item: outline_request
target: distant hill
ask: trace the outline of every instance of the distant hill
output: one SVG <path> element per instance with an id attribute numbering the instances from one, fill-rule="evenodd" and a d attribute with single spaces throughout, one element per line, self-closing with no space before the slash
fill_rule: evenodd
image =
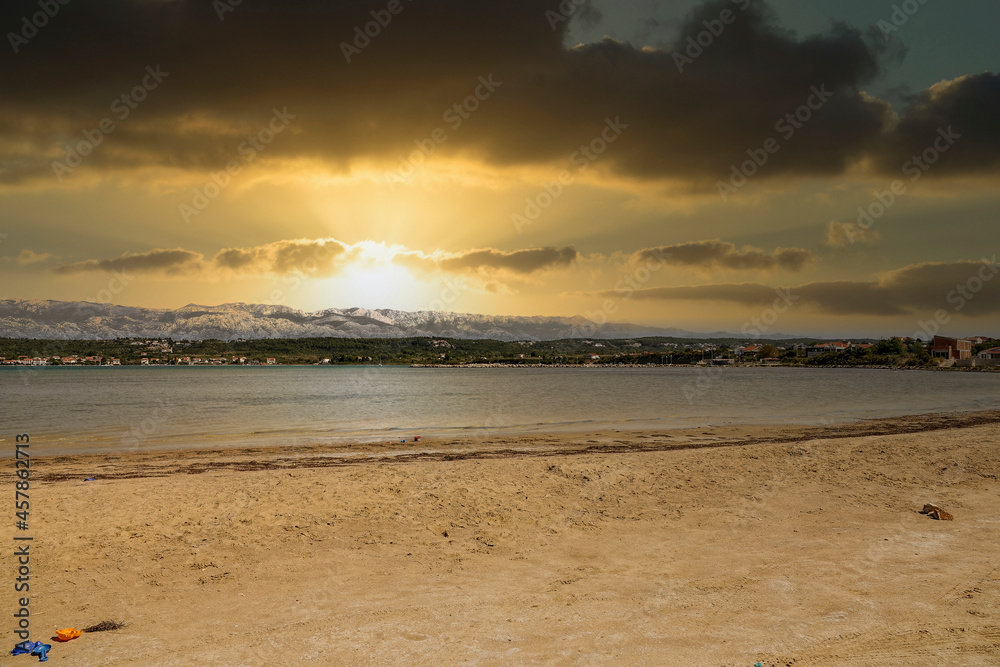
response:
<path id="1" fill-rule="evenodd" d="M 361 308 L 339 309 L 306 312 L 285 306 L 235 303 L 216 306 L 188 305 L 175 310 L 76 302 L 6 299 L 0 301 L 0 337 L 46 339 L 108 339 L 132 337 L 166 337 L 191 340 L 218 339 L 222 340 L 323 337 L 354 338 L 396 338 L 426 336 L 445 338 L 512 340 L 553 340 L 567 338 L 615 339 L 660 336 L 687 338 L 747 338 L 741 334 L 718 332 L 703 334 L 672 328 L 662 328 L 624 323 L 596 324 L 582 317 L 529 317 L 462 314 L 428 311 L 410 312 L 387 309 L 370 310 Z M 771 339 L 792 337 L 775 333 Z"/>

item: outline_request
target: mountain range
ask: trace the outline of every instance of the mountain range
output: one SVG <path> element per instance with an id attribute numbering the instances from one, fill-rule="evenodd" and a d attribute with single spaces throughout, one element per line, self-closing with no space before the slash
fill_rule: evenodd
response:
<path id="1" fill-rule="evenodd" d="M 543 317 L 497 316 L 429 311 L 410 312 L 388 309 L 348 308 L 307 312 L 280 305 L 230 303 L 216 306 L 188 305 L 174 310 L 82 302 L 6 299 L 0 301 L 0 337 L 43 339 L 109 339 L 133 337 L 170 338 L 177 340 L 296 338 L 319 337 L 360 338 L 394 338 L 427 336 L 444 338 L 514 340 L 550 340 L 566 338 L 586 338 L 603 339 L 660 336 L 686 338 L 738 338 L 746 336 L 722 332 L 708 334 L 625 323 L 597 324 L 583 317 Z M 791 336 L 776 334 L 770 338 L 786 338 Z"/>

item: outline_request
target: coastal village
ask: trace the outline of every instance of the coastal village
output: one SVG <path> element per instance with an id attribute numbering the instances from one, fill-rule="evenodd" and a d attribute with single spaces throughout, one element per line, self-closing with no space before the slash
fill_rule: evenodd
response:
<path id="1" fill-rule="evenodd" d="M 749 366 L 820 365 L 824 362 L 835 362 L 839 365 L 867 365 L 859 362 L 882 355 L 918 355 L 930 367 L 985 368 L 1000 366 L 1000 341 L 987 335 L 962 338 L 936 336 L 926 345 L 918 339 L 896 337 L 884 340 L 812 342 L 790 341 L 745 342 L 726 344 L 711 340 L 675 340 L 652 339 L 626 340 L 519 341 L 513 343 L 451 339 L 408 339 L 412 349 L 404 354 L 397 349 L 406 341 L 394 341 L 397 353 L 384 355 L 386 364 L 503 366 L 544 365 L 642 365 Z M 91 348 L 115 344 L 118 355 L 73 353 L 0 356 L 0 366 L 236 366 L 383 364 L 383 356 L 379 354 L 330 354 L 330 350 L 346 344 L 344 339 L 327 339 L 327 345 L 314 344 L 311 351 L 281 354 L 244 351 L 256 347 L 282 347 L 275 341 L 174 341 L 170 339 L 132 338 L 113 341 L 79 341 L 80 347 Z M 205 354 L 204 349 L 211 344 L 241 350 L 238 354 Z M 482 355 L 475 348 L 477 343 L 491 344 L 488 354 Z M 60 341 L 64 345 L 72 345 L 73 341 Z M 565 350 L 555 348 L 559 342 Z"/>
<path id="2" fill-rule="evenodd" d="M 191 344 L 187 341 L 174 342 L 167 339 L 128 339 L 127 344 L 138 349 L 138 360 L 122 362 L 122 358 L 75 354 L 64 356 L 55 355 L 47 357 L 19 355 L 16 359 L 10 359 L 0 356 L 0 365 L 20 365 L 37 366 L 56 365 L 75 366 L 168 365 L 278 365 L 275 358 L 265 357 L 263 361 L 240 356 L 222 357 L 223 356 L 208 357 L 188 356 L 174 353 L 174 348 Z"/>

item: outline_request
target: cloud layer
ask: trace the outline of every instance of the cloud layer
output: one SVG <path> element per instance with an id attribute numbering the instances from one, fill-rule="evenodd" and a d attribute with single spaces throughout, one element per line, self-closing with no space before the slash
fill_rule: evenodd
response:
<path id="1" fill-rule="evenodd" d="M 545 12 L 559 10 L 560 0 L 511 0 L 499 4 L 442 0 L 409 4 L 347 64 L 341 44 L 351 42 L 384 2 L 327 3 L 308 0 L 245 0 L 220 20 L 212 3 L 194 1 L 103 0 L 97 3 L 69 3 L 16 55 L 8 51 L 0 76 L 0 182 L 14 183 L 34 178 L 54 179 L 52 165 L 87 136 L 102 138 L 82 163 L 97 172 L 155 166 L 207 172 L 240 157 L 240 145 L 266 128 L 274 109 L 287 109 L 296 119 L 257 158 L 263 161 L 311 160 L 339 171 L 366 160 L 394 162 L 439 128 L 448 139 L 435 149 L 444 156 L 471 158 L 496 166 L 565 162 L 577 148 L 598 140 L 606 118 L 620 117 L 629 127 L 602 159 L 601 166 L 628 178 L 680 180 L 708 189 L 772 137 L 781 147 L 758 172 L 760 178 L 839 174 L 862 161 L 887 174 L 897 174 L 905 162 L 931 145 L 939 128 L 952 126 L 963 137 L 931 174 L 997 173 L 1000 151 L 1000 76 L 988 72 L 941 84 L 917 96 L 910 107 L 896 110 L 862 92 L 884 67 L 884 41 L 843 24 L 823 34 L 799 38 L 779 28 L 765 2 L 755 1 L 744 10 L 725 0 L 707 1 L 685 20 L 672 50 L 642 48 L 609 40 L 568 49 L 563 45 L 568 21 L 551 26 Z M 723 10 L 734 10 L 736 19 L 695 59 L 679 68 L 676 60 Z M 3 25 L 15 25 L 38 9 L 35 0 L 11 0 L 0 9 Z M 818 86 L 833 95 L 809 114 L 808 131 L 795 119 Z M 170 74 L 139 102 L 132 99 L 147 75 L 147 65 Z M 487 95 L 478 78 L 492 75 L 499 84 Z M 105 117 L 115 128 L 97 133 Z"/>
<path id="2" fill-rule="evenodd" d="M 297 239 L 280 241 L 248 248 L 224 248 L 208 260 L 203 254 L 181 248 L 169 249 L 155 249 L 139 253 L 131 252 L 112 259 L 90 259 L 57 265 L 51 271 L 61 275 L 116 271 L 130 275 L 141 274 L 196 278 L 221 271 L 234 275 L 278 275 L 303 274 L 318 278 L 332 276 L 352 262 L 390 262 L 422 270 L 457 274 L 471 273 L 520 275 L 524 276 L 547 269 L 567 268 L 577 260 L 579 253 L 572 247 L 557 248 L 553 247 L 506 251 L 489 248 L 453 253 L 438 252 L 430 254 L 398 248 L 382 248 L 382 252 L 372 253 L 370 243 L 349 245 L 334 239 Z"/>
<path id="3" fill-rule="evenodd" d="M 179 248 L 174 249 L 155 249 L 141 253 L 126 253 L 115 259 L 92 259 L 71 263 L 58 265 L 52 270 L 56 273 L 66 275 L 93 272 L 145 273 L 158 272 L 173 276 L 200 270 L 203 260 L 201 254 Z"/>
<path id="4" fill-rule="evenodd" d="M 436 261 L 437 266 L 445 271 L 454 272 L 466 270 L 504 270 L 522 274 L 528 274 L 543 269 L 570 266 L 578 257 L 578 252 L 572 246 L 559 249 L 553 247 L 505 252 L 490 249 L 471 251 Z"/>
<path id="5" fill-rule="evenodd" d="M 994 257 L 977 262 L 931 263 L 917 264 L 883 274 L 875 281 L 844 281 L 814 282 L 798 286 L 777 288 L 758 283 L 726 284 L 646 288 L 629 292 L 630 298 L 639 300 L 698 301 L 730 303 L 748 307 L 768 307 L 779 298 L 798 302 L 801 306 L 823 314 L 851 316 L 878 316 L 921 315 L 938 311 L 974 316 L 992 315 L 1000 312 L 1000 266 Z M 597 294 L 606 297 L 620 296 L 619 291 L 607 290 Z"/>
<path id="6" fill-rule="evenodd" d="M 638 258 L 707 270 L 750 270 L 763 271 L 782 270 L 794 272 L 801 271 L 807 264 L 815 259 L 815 255 L 810 251 L 796 248 L 778 248 L 769 253 L 757 248 L 747 246 L 737 250 L 735 244 L 718 240 L 710 240 L 646 249 L 637 253 Z"/>
<path id="7" fill-rule="evenodd" d="M 332 275 L 340 269 L 340 261 L 348 252 L 349 248 L 341 242 L 332 239 L 283 241 L 250 248 L 229 248 L 221 251 L 213 258 L 213 265 L 239 273 L 272 273 L 281 275 L 299 272 L 313 274 L 319 277 Z"/>

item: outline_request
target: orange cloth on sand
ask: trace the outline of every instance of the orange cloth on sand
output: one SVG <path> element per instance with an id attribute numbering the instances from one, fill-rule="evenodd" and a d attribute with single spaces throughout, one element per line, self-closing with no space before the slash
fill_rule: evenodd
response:
<path id="1" fill-rule="evenodd" d="M 83 633 L 79 630 L 74 628 L 66 628 L 58 630 L 57 631 L 56 635 L 58 640 L 63 641 L 68 641 L 77 638 Z"/>

